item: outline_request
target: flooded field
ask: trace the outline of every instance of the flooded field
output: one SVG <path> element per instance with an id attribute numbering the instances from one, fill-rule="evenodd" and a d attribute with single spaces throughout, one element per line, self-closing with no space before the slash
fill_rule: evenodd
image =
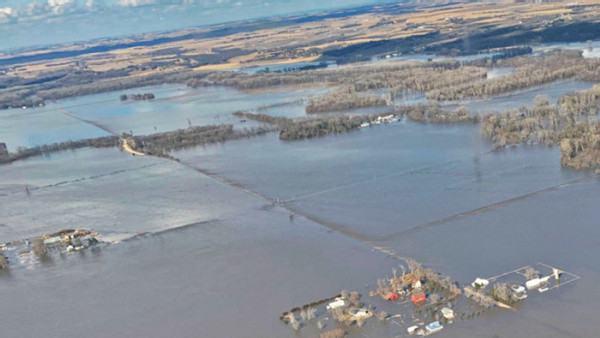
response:
<path id="1" fill-rule="evenodd" d="M 309 329 L 296 333 L 277 318 L 282 312 L 315 299 L 330 297 L 344 289 L 360 291 L 364 296 L 399 263 L 383 251 L 416 259 L 464 284 L 539 261 L 561 266 L 583 278 L 528 301 L 514 312 L 495 309 L 474 320 L 458 321 L 438 335 L 442 337 L 594 337 L 592 322 L 600 295 L 594 288 L 600 277 L 598 250 L 600 181 L 589 172 L 561 169 L 558 148 L 524 145 L 495 152 L 479 135 L 479 125 L 430 126 L 404 120 L 338 135 L 295 142 L 280 142 L 276 133 L 171 153 L 183 163 L 159 158 L 132 156 L 117 149 L 82 149 L 33 158 L 0 167 L 0 242 L 35 236 L 62 228 L 84 228 L 107 233 L 138 232 L 146 235 L 94 251 L 68 254 L 44 263 L 20 266 L 0 275 L 0 295 L 10 308 L 4 312 L 3 332 L 6 337 L 81 336 L 81 332 L 95 336 L 128 336 L 163 337 L 177 331 L 178 336 L 197 337 L 200 331 L 226 337 L 315 337 L 318 331 Z M 116 132 L 150 133 L 186 127 L 188 118 L 195 124 L 238 123 L 231 113 L 241 109 L 289 117 L 305 116 L 302 98 L 320 93 L 324 88 L 248 93 L 221 88 L 194 90 L 179 85 L 125 92 L 154 92 L 158 98 L 152 102 L 120 102 L 115 92 L 69 100 L 38 109 L 2 111 L 1 140 L 13 147 L 103 134 L 101 129 L 59 113 L 61 108 Z M 349 336 L 406 336 L 406 327 L 374 321 L 348 329 Z M 552 95 L 589 87 L 590 83 L 566 82 L 545 86 L 541 93 Z M 536 94 L 497 98 L 481 104 L 499 110 L 508 103 L 530 103 Z M 46 128 L 28 128 L 29 121 L 43 124 Z M 24 313 L 30 325 L 21 326 Z M 386 311 L 395 311 L 392 303 Z"/>
<path id="2" fill-rule="evenodd" d="M 189 123 L 193 125 L 232 124 L 236 128 L 254 127 L 260 124 L 252 121 L 242 122 L 231 113 L 240 110 L 254 110 L 275 105 L 274 109 L 284 115 L 288 112 L 286 105 L 303 106 L 302 99 L 326 92 L 327 87 L 290 87 L 273 90 L 246 92 L 224 87 L 189 88 L 184 85 L 162 85 L 86 96 L 62 100 L 42 107 L 30 109 L 11 109 L 0 112 L 0 136 L 12 152 L 19 146 L 29 147 L 51 143 L 110 135 L 109 133 L 85 122 L 86 121 L 100 125 L 105 129 L 119 135 L 124 132 L 132 132 L 137 135 L 169 131 L 188 127 Z M 155 93 L 156 99 L 149 101 L 119 101 L 119 94 L 145 93 Z M 305 116 L 292 109 L 289 117 Z M 84 121 L 65 115 L 63 111 L 67 112 Z"/>

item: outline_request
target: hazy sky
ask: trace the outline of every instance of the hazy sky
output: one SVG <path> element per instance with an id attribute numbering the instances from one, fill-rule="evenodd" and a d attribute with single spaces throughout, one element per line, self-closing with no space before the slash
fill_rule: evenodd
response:
<path id="1" fill-rule="evenodd" d="M 377 3 L 396 2 L 388 0 L 354 0 L 334 1 L 312 0 L 42 0 L 0 0 L 0 50 L 5 52 L 16 49 L 101 38 L 175 29 L 257 18 L 318 10 L 348 7 Z"/>

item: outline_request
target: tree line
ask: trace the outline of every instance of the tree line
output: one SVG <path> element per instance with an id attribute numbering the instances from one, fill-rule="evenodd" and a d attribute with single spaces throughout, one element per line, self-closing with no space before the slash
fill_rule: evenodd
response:
<path id="1" fill-rule="evenodd" d="M 249 74 L 237 72 L 213 72 L 204 79 L 192 80 L 188 82 L 188 86 L 220 85 L 233 87 L 242 90 L 290 85 L 307 84 L 328 84 L 352 86 L 356 92 L 363 92 L 368 90 L 386 88 L 398 90 L 405 90 L 410 89 L 420 91 L 424 91 L 476 80 L 485 78 L 487 71 L 484 67 L 461 66 L 460 62 L 448 61 L 443 62 L 375 65 L 364 65 L 347 68 L 330 68 L 297 72 Z"/>
<path id="2" fill-rule="evenodd" d="M 347 86 L 343 86 L 324 95 L 311 98 L 305 108 L 306 113 L 316 113 L 340 111 L 366 107 L 379 106 L 383 106 L 388 103 L 385 99 L 378 95 L 367 93 L 357 93 L 354 87 Z"/>
<path id="3" fill-rule="evenodd" d="M 0 163 L 9 163 L 15 161 L 24 159 L 35 156 L 44 155 L 48 155 L 52 153 L 88 147 L 98 148 L 115 147 L 119 146 L 119 136 L 105 136 L 107 137 L 102 137 L 57 143 L 47 145 L 43 145 L 29 148 L 23 147 L 17 147 L 16 152 L 10 153 L 6 156 L 0 157 Z"/>
<path id="4" fill-rule="evenodd" d="M 184 129 L 160 133 L 156 133 L 144 136 L 132 136 L 125 133 L 123 136 L 134 150 L 142 152 L 149 155 L 164 157 L 170 157 L 167 152 L 174 150 L 193 147 L 198 145 L 214 143 L 260 135 L 274 130 L 273 128 L 261 127 L 239 130 L 234 130 L 232 124 L 226 125 L 194 126 Z"/>

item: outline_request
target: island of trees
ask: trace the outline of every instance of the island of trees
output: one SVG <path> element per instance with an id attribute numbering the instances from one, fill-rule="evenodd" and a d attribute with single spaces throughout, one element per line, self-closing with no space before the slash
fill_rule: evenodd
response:
<path id="1" fill-rule="evenodd" d="M 155 95 L 152 93 L 146 93 L 142 94 L 129 94 L 131 95 L 123 94 L 119 96 L 119 97 L 121 101 L 134 100 L 134 101 L 147 100 L 151 100 L 155 98 Z"/>

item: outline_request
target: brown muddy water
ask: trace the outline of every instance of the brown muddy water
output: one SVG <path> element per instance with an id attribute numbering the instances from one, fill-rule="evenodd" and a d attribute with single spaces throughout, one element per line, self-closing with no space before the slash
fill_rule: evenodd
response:
<path id="1" fill-rule="evenodd" d="M 21 161 L 0 167 L 0 242 L 70 227 L 87 228 L 102 232 L 148 232 L 152 234 L 90 252 L 69 254 L 46 262 L 21 265 L 0 276 L 0 295 L 6 305 L 2 318 L 3 337 L 84 336 L 100 337 L 163 336 L 204 337 L 314 337 L 318 332 L 308 329 L 296 333 L 277 318 L 292 307 L 334 295 L 343 289 L 356 290 L 365 296 L 379 278 L 389 274 L 398 261 L 373 248 L 382 247 L 401 256 L 413 257 L 462 283 L 543 261 L 582 276 L 581 280 L 528 300 L 517 312 L 494 310 L 477 319 L 454 323 L 435 336 L 445 337 L 595 337 L 594 318 L 600 295 L 596 287 L 600 280 L 599 229 L 600 182 L 590 173 L 561 169 L 558 148 L 526 146 L 491 152 L 491 145 L 480 138 L 478 126 L 436 126 L 403 122 L 371 127 L 344 134 L 296 142 L 282 142 L 273 134 L 172 153 L 184 163 L 149 157 L 134 157 L 115 149 L 84 149 Z M 348 330 L 351 337 L 392 337 L 406 335 L 406 328 L 373 320 L 361 328 Z M 115 129 L 129 129 L 128 123 L 103 117 Z M 91 119 L 95 107 L 88 111 L 72 109 L 76 113 Z M 288 209 L 296 213 L 291 220 Z"/>

